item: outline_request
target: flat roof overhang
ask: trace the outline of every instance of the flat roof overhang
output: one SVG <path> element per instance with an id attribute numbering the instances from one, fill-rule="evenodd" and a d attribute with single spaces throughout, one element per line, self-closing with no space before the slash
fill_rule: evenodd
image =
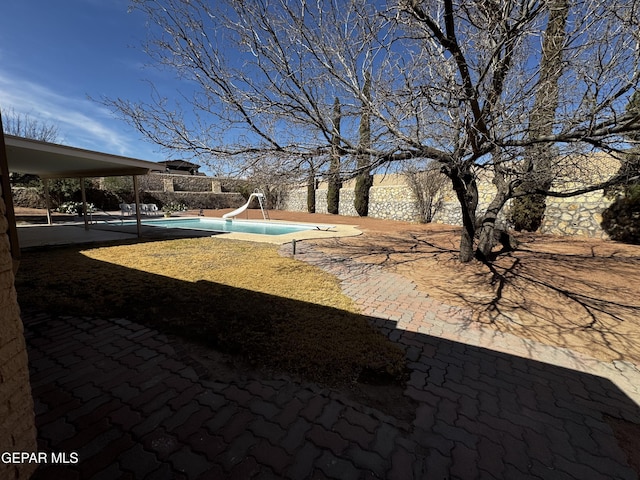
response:
<path id="1" fill-rule="evenodd" d="M 139 205 L 137 181 L 137 175 L 145 175 L 155 170 L 163 170 L 161 166 L 153 162 L 83 149 L 3 134 L 1 118 L 0 119 L 0 177 L 1 185 L 0 192 L 5 203 L 8 223 L 8 233 L 14 273 L 18 270 L 20 251 L 10 186 L 8 176 L 10 172 L 36 175 L 45 180 L 45 193 L 46 191 L 46 180 L 58 178 L 83 178 L 117 176 L 133 176 L 136 204 Z M 141 236 L 140 209 L 136 208 L 138 235 Z M 88 230 L 88 223 L 85 215 L 85 230 Z M 86 203 L 84 196 L 84 184 L 83 187 L 83 203 Z"/>
<path id="2" fill-rule="evenodd" d="M 153 170 L 162 170 L 164 166 L 148 161 L 45 142 L 4 134 L 9 172 L 37 175 L 44 179 L 113 176 L 146 175 Z"/>

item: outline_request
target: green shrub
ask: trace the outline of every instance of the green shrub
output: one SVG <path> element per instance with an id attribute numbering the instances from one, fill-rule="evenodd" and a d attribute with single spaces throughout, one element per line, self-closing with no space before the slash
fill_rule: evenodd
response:
<path id="1" fill-rule="evenodd" d="M 514 198 L 510 212 L 510 220 L 516 231 L 523 231 L 534 232 L 538 230 L 542 223 L 546 206 L 546 197 L 543 195 L 532 194 Z"/>
<path id="2" fill-rule="evenodd" d="M 83 203 L 81 202 L 69 201 L 71 202 L 65 202 L 58 206 L 57 211 L 61 213 L 71 214 L 78 215 L 83 215 Z M 91 213 L 95 212 L 95 206 L 91 203 L 87 203 L 87 212 Z"/>
<path id="3" fill-rule="evenodd" d="M 624 194 L 617 197 L 615 201 L 602 213 L 602 219 L 601 226 L 613 240 L 634 244 L 640 244 L 640 185 L 635 185 L 625 189 Z"/>

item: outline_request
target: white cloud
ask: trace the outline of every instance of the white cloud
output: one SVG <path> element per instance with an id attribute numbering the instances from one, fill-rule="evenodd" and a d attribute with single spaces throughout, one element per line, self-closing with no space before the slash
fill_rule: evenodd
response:
<path id="1" fill-rule="evenodd" d="M 57 126 L 61 137 L 61 142 L 72 146 L 128 156 L 135 156 L 136 147 L 136 143 L 141 143 L 132 134 L 128 134 L 117 128 L 124 125 L 114 118 L 107 109 L 84 97 L 71 97 L 58 94 L 46 86 L 23 79 L 0 73 L 0 108 L 7 110 L 11 109 L 20 114 L 27 114 L 32 117 Z"/>

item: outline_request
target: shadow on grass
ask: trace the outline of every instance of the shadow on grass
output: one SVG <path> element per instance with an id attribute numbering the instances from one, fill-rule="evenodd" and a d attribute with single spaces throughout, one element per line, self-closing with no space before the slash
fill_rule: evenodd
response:
<path id="1" fill-rule="evenodd" d="M 406 375 L 404 352 L 369 325 L 367 317 L 342 310 L 206 281 L 189 282 L 92 259 L 82 254 L 78 246 L 25 252 L 16 281 L 19 302 L 22 306 L 62 315 L 117 317 L 129 319 L 215 348 L 223 352 L 238 355 L 252 365 L 283 370 L 306 379 L 331 385 L 346 384 L 361 381 L 385 384 L 402 384 Z"/>

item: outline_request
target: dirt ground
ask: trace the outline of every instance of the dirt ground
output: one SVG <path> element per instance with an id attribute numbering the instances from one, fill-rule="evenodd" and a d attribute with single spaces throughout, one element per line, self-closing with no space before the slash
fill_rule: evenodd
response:
<path id="1" fill-rule="evenodd" d="M 531 234 L 518 234 L 519 250 L 500 256 L 491 266 L 475 261 L 464 265 L 457 260 L 460 228 L 445 225 L 431 224 L 425 225 L 367 218 L 275 211 L 270 211 L 271 219 L 355 224 L 364 232 L 362 236 L 316 241 L 308 241 L 327 251 L 343 254 L 357 261 L 380 265 L 413 280 L 424 293 L 447 304 L 464 307 L 472 311 L 474 320 L 497 330 L 550 345 L 564 347 L 606 361 L 623 360 L 640 365 L 640 247 L 609 241 Z M 260 210 L 242 214 L 240 218 L 261 218 Z M 206 215 L 219 216 L 221 211 L 209 211 Z"/>

